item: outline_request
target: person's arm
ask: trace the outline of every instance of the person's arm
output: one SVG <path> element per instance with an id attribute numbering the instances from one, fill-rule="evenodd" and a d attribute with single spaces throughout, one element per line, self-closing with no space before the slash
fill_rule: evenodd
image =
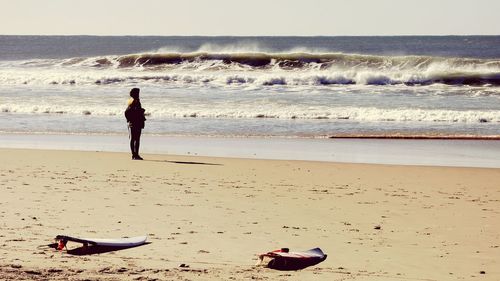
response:
<path id="1" fill-rule="evenodd" d="M 129 124 L 130 122 L 130 114 L 131 108 L 132 107 L 128 106 L 124 113 L 126 119 Z"/>

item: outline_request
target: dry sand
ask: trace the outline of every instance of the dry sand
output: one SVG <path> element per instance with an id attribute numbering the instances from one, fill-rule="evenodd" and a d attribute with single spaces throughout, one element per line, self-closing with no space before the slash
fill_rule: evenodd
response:
<path id="1" fill-rule="evenodd" d="M 259 160 L 153 155 L 144 155 L 147 161 L 131 161 L 126 153 L 0 149 L 1 156 L 0 167 L 0 279 L 91 280 L 398 280 L 500 280 L 500 169 L 461 168 L 344 164 L 319 162 Z M 134 248 L 91 255 L 73 255 L 45 247 L 58 234 L 86 237 L 110 238 L 148 234 L 150 244 Z M 282 272 L 253 266 L 257 260 L 256 254 L 282 247 L 298 251 L 320 246 L 329 257 L 325 262 L 301 271 Z M 79 244 L 67 244 L 71 248 Z"/>

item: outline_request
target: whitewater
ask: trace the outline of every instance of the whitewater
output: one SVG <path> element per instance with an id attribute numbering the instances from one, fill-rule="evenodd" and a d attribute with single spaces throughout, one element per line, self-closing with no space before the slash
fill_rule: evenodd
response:
<path id="1" fill-rule="evenodd" d="M 21 37 L 0 36 L 0 41 L 7 47 L 0 51 L 0 132 L 92 134 L 125 134 L 123 114 L 128 92 L 132 86 L 141 88 L 143 105 L 147 114 L 146 134 L 169 135 L 300 137 L 343 137 L 347 136 L 477 138 L 500 138 L 500 54 L 497 37 L 397 37 L 335 38 L 255 37 L 251 38 L 147 37 L 53 37 L 49 36 Z"/>

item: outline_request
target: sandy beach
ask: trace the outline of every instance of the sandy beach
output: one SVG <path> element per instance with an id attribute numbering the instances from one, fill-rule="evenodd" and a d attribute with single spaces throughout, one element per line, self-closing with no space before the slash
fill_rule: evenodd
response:
<path id="1" fill-rule="evenodd" d="M 128 153 L 14 149 L 0 149 L 2 160 L 0 164 L 0 243 L 0 279 L 83 280 L 407 280 L 498 280 L 500 273 L 500 210 L 500 169 L 356 164 L 303 161 L 246 159 L 145 154 L 145 161 L 130 161 Z M 115 238 L 148 234 L 149 244 L 134 248 L 89 255 L 75 255 L 48 247 L 59 234 L 83 237 Z M 258 254 L 284 247 L 299 251 L 319 247 L 329 256 L 323 263 L 300 271 L 278 271 L 254 266 Z M 69 243 L 68 248 L 79 246 Z"/>

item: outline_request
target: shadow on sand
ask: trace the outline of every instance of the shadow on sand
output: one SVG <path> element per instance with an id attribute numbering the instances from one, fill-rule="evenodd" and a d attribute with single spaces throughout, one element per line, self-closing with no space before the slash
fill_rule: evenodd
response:
<path id="1" fill-rule="evenodd" d="M 212 163 L 197 162 L 185 161 L 178 161 L 160 160 L 146 160 L 146 159 L 142 161 L 159 162 L 170 163 L 179 164 L 196 165 L 208 165 L 221 166 L 224 164 Z"/>
<path id="2" fill-rule="evenodd" d="M 67 254 L 78 256 L 91 255 L 104 253 L 123 250 L 142 246 L 146 245 L 151 244 L 151 242 L 147 242 L 141 245 L 131 246 L 120 247 L 112 246 L 99 246 L 97 245 L 83 246 L 76 248 L 67 250 Z M 46 247 L 57 249 L 58 245 L 58 243 L 53 243 L 45 246 L 48 246 Z"/>

